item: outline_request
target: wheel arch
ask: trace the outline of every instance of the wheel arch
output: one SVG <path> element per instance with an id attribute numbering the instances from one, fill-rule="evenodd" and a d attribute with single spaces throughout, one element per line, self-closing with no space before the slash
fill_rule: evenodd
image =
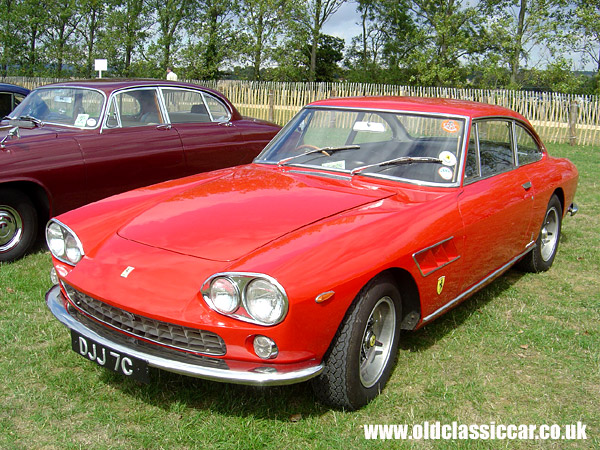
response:
<path id="1" fill-rule="evenodd" d="M 566 213 L 565 204 L 565 195 L 563 190 L 561 187 L 557 187 L 554 191 L 552 195 L 550 197 L 553 195 L 556 195 L 561 205 L 561 214 L 563 218 Z"/>
<path id="2" fill-rule="evenodd" d="M 420 296 L 416 282 L 411 274 L 407 271 L 401 268 L 393 267 L 382 272 L 377 276 L 385 275 L 389 275 L 394 281 L 400 292 L 402 299 L 402 316 L 400 324 L 401 329 L 406 330 L 413 330 L 419 322 L 421 317 L 421 309 Z"/>
<path id="3" fill-rule="evenodd" d="M 33 181 L 22 180 L 18 181 L 12 181 L 0 183 L 0 188 L 13 189 L 21 192 L 28 196 L 34 205 L 38 213 L 39 224 L 42 230 L 50 216 L 50 200 L 47 191 L 43 188 L 44 187 Z"/>

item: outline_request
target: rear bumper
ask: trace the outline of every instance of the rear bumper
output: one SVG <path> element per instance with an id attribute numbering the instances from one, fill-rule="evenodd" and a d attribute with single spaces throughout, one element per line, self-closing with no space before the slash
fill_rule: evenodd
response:
<path id="1" fill-rule="evenodd" d="M 70 313 L 65 307 L 64 299 L 60 290 L 59 286 L 55 286 L 46 293 L 46 303 L 53 315 L 68 328 L 102 345 L 147 362 L 148 366 L 188 376 L 229 383 L 264 386 L 292 384 L 305 381 L 318 375 L 323 369 L 323 365 L 314 360 L 303 363 L 290 365 L 284 364 L 274 364 L 238 361 L 231 361 L 226 359 L 206 358 L 220 363 L 218 368 L 214 367 L 208 367 L 201 362 L 193 361 L 193 355 L 189 358 L 191 362 L 185 362 L 185 353 L 179 352 L 177 360 L 157 354 L 135 345 L 134 340 L 126 339 L 119 339 L 120 333 L 115 332 L 114 338 L 109 334 L 99 333 Z"/>
<path id="2" fill-rule="evenodd" d="M 577 204 L 576 203 L 572 203 L 569 207 L 567 212 L 572 216 L 573 216 L 577 213 L 579 209 Z"/>

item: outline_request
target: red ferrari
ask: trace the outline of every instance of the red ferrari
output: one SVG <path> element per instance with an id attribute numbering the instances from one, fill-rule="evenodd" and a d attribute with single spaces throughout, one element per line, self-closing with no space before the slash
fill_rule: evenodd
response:
<path id="1" fill-rule="evenodd" d="M 558 248 L 563 217 L 578 210 L 573 202 L 578 178 L 577 170 L 569 160 L 551 157 L 526 118 L 508 109 L 465 101 L 384 97 L 335 99 L 314 102 L 301 110 L 250 165 L 210 172 L 131 191 L 61 215 L 48 223 L 46 233 L 54 264 L 55 285 L 45 297 L 51 312 L 71 330 L 72 350 L 102 366 L 138 380 L 148 380 L 150 367 L 217 381 L 258 385 L 278 385 L 311 380 L 318 398 L 331 406 L 354 410 L 368 403 L 384 388 L 396 361 L 400 331 L 419 328 L 453 307 L 515 264 L 531 272 L 550 269 Z"/>

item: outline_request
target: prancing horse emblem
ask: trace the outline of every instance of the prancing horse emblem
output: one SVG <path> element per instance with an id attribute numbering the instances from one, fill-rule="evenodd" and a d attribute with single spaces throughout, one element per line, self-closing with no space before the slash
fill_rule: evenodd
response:
<path id="1" fill-rule="evenodd" d="M 445 280 L 445 276 L 442 276 L 438 278 L 437 287 L 437 294 L 440 295 L 444 287 Z"/>

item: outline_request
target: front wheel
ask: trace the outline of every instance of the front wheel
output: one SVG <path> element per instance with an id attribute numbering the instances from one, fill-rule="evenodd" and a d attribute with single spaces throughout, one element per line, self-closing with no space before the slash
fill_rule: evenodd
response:
<path id="1" fill-rule="evenodd" d="M 348 311 L 334 338 L 325 360 L 325 369 L 313 382 L 313 388 L 317 396 L 325 403 L 335 407 L 350 410 L 355 410 L 365 405 L 379 394 L 389 379 L 396 360 L 400 333 L 401 297 L 398 289 L 390 277 L 379 277 L 368 283 L 360 292 Z"/>
<path id="2" fill-rule="evenodd" d="M 548 270 L 552 265 L 557 252 L 561 232 L 562 216 L 562 206 L 557 196 L 553 195 L 550 200 L 548 205 L 543 223 L 537 239 L 535 248 L 530 251 L 519 263 L 519 267 L 523 270 L 536 273 Z"/>
<path id="3" fill-rule="evenodd" d="M 38 222 L 36 210 L 28 196 L 16 190 L 4 188 L 0 190 L 0 262 L 11 261 L 22 257 L 33 244 L 37 235 Z"/>

